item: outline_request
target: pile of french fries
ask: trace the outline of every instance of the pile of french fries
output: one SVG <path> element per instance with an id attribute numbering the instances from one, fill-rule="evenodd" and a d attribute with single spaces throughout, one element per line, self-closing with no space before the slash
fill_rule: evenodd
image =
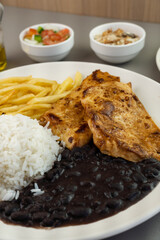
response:
<path id="1" fill-rule="evenodd" d="M 0 79 L 0 114 L 11 114 L 13 115 L 18 114 L 22 114 L 30 117 L 34 119 L 39 119 L 42 114 L 47 110 L 51 108 L 52 104 L 53 103 L 69 94 L 70 92 L 81 84 L 82 80 L 82 76 L 80 72 L 77 72 L 74 79 L 70 77 L 66 79 L 60 84 L 56 83 L 58 82 L 41 78 L 33 78 L 32 76 L 22 77 L 11 77 L 3 79 Z"/>

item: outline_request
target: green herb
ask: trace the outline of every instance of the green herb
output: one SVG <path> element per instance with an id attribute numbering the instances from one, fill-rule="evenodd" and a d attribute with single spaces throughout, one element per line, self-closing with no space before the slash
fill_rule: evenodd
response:
<path id="1" fill-rule="evenodd" d="M 35 39 L 38 43 L 42 42 L 42 37 L 39 35 L 35 35 L 34 37 L 34 41 Z"/>
<path id="2" fill-rule="evenodd" d="M 39 33 L 40 33 L 44 30 L 43 27 L 39 26 L 37 30 L 38 32 Z"/>

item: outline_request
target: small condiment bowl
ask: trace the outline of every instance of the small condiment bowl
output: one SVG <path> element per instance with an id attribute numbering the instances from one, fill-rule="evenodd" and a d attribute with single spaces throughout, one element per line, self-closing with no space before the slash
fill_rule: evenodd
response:
<path id="1" fill-rule="evenodd" d="M 74 32 L 72 28 L 66 25 L 58 23 L 45 23 L 41 24 L 33 25 L 25 29 L 20 33 L 19 38 L 22 50 L 33 60 L 38 62 L 42 62 L 57 61 L 61 60 L 67 56 L 71 50 L 74 45 Z M 24 40 L 24 36 L 29 29 L 32 28 L 37 29 L 39 26 L 44 27 L 47 25 L 49 25 L 56 28 L 57 29 L 61 30 L 65 28 L 68 28 L 70 33 L 70 37 L 66 40 L 62 42 L 51 45 L 36 45 L 29 43 Z"/>
<path id="2" fill-rule="evenodd" d="M 114 22 L 112 23 L 108 23 L 100 25 L 92 29 L 89 34 L 90 42 L 90 46 L 91 48 L 99 58 L 109 63 L 115 63 L 113 64 L 123 63 L 129 61 L 138 55 L 141 50 L 143 49 L 145 42 L 146 33 L 144 29 L 141 27 L 135 24 L 126 22 Z M 139 40 L 135 41 L 135 42 L 124 45 L 114 45 L 101 43 L 96 40 L 95 41 L 95 36 L 99 34 L 101 34 L 108 29 L 112 29 L 114 31 L 118 29 L 119 28 L 126 32 L 131 33 L 132 33 L 139 36 Z"/>

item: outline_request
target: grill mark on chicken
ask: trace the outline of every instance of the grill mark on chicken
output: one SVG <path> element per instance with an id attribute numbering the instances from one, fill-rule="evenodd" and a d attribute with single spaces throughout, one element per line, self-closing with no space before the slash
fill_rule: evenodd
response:
<path id="1" fill-rule="evenodd" d="M 49 126 L 52 130 L 53 134 L 57 135 L 62 140 L 66 143 L 66 147 L 70 149 L 74 147 L 80 147 L 86 144 L 90 141 L 92 137 L 92 133 L 89 127 L 86 119 L 86 115 L 82 106 L 81 101 L 83 91 L 87 91 L 90 86 L 95 86 L 100 84 L 106 81 L 120 81 L 119 77 L 112 76 L 108 72 L 104 73 L 99 70 L 96 70 L 83 81 L 82 84 L 65 97 L 59 100 L 53 104 L 51 109 L 44 114 L 40 119 L 41 124 L 45 123 L 50 122 Z"/>
<path id="2" fill-rule="evenodd" d="M 62 121 L 59 117 L 52 113 L 51 114 L 50 112 L 49 117 L 51 120 L 52 121 L 58 121 L 58 122 Z"/>
<path id="3" fill-rule="evenodd" d="M 115 109 L 114 104 L 113 106 L 112 102 L 108 101 L 106 101 L 102 102 L 102 103 L 104 107 L 101 111 L 101 113 L 109 117 L 111 117 L 112 113 Z"/>
<path id="4" fill-rule="evenodd" d="M 69 137 L 68 140 L 69 143 L 72 143 L 73 141 L 73 137 Z"/>
<path id="5" fill-rule="evenodd" d="M 131 84 L 127 84 L 116 81 L 111 82 L 107 81 L 98 86 L 90 87 L 87 92 L 83 96 L 81 101 L 87 115 L 88 119 L 88 123 L 91 130 L 93 134 L 93 140 L 96 146 L 100 149 L 102 153 L 108 154 L 115 157 L 121 157 L 131 161 L 140 161 L 145 158 L 155 157 L 160 161 L 159 151 L 160 153 L 160 138 L 159 129 L 153 121 L 138 98 L 132 91 Z"/>
<path id="6" fill-rule="evenodd" d="M 70 149 L 77 146 L 80 147 L 88 143 L 91 139 L 93 134 L 93 140 L 95 144 L 103 153 L 111 155 L 115 157 L 121 157 L 131 161 L 139 161 L 144 158 L 153 157 L 160 160 L 160 131 L 146 111 L 136 95 L 132 92 L 131 83 L 123 84 L 125 83 L 120 83 L 120 78 L 111 75 L 107 73 L 104 73 L 99 70 L 96 70 L 83 81 L 81 85 L 66 97 L 53 104 L 52 108 L 41 117 L 42 122 L 46 124 L 49 120 L 53 134 L 57 135 L 66 143 L 66 147 Z"/>
<path id="7" fill-rule="evenodd" d="M 78 130 L 74 131 L 77 133 L 81 133 L 84 132 L 87 127 L 88 129 L 88 125 L 89 124 L 85 123 L 81 125 Z"/>

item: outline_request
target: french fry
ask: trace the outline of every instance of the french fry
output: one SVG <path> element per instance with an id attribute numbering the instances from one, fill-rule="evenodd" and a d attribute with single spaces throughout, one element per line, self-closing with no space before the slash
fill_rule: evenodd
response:
<path id="1" fill-rule="evenodd" d="M 36 113 L 38 114 L 33 114 L 32 117 L 34 119 L 39 119 L 43 113 Z"/>
<path id="2" fill-rule="evenodd" d="M 0 85 L 4 83 L 12 83 L 17 82 L 15 83 L 20 83 L 28 81 L 32 78 L 31 74 L 30 76 L 22 77 L 11 77 L 3 79 L 0 79 Z"/>
<path id="3" fill-rule="evenodd" d="M 37 93 L 43 90 L 43 88 L 39 86 L 37 86 L 30 84 L 17 84 L 16 86 L 12 86 L 1 89 L 0 90 L 0 94 L 5 93 L 12 90 L 18 90 L 22 89 L 25 90 L 29 90 L 35 93 Z"/>
<path id="4" fill-rule="evenodd" d="M 52 96 L 40 97 L 32 99 L 30 102 L 32 104 L 45 103 L 43 102 L 47 103 L 51 103 L 55 102 L 61 98 L 62 98 L 69 94 L 71 91 L 68 91 L 60 94 L 56 94 Z"/>
<path id="5" fill-rule="evenodd" d="M 57 89 L 55 93 L 56 94 L 60 94 L 71 89 L 73 86 L 73 79 L 70 77 L 69 77 L 61 83 Z"/>
<path id="6" fill-rule="evenodd" d="M 24 112 L 24 111 L 32 109 L 49 109 L 51 106 L 51 104 L 41 103 L 39 103 L 37 104 L 28 105 L 27 107 L 27 105 L 18 110 L 18 113 Z"/>
<path id="7" fill-rule="evenodd" d="M 8 102 L 11 104 L 19 104 L 17 105 L 22 104 L 24 104 L 35 97 L 35 95 L 31 93 L 31 94 L 22 95 L 22 96 L 18 98 L 12 99 Z"/>
<path id="8" fill-rule="evenodd" d="M 9 95 L 3 96 L 4 97 L 0 99 L 0 105 L 5 104 L 8 100 L 9 102 L 9 100 L 12 96 L 14 94 L 15 90 L 12 90 L 12 91 L 7 94 Z"/>
<path id="9" fill-rule="evenodd" d="M 57 83 L 57 82 L 53 80 L 49 80 L 41 78 L 34 78 L 30 80 L 29 83 L 32 84 L 43 86 L 47 86 L 47 85 L 51 86 L 54 82 Z"/>
<path id="10" fill-rule="evenodd" d="M 22 106 L 20 105 L 12 105 L 14 106 L 3 107 L 5 108 L 0 108 L 0 112 L 5 113 L 7 113 L 17 111 L 17 113 Z"/>
<path id="11" fill-rule="evenodd" d="M 52 88 L 50 93 L 49 94 L 50 96 L 54 94 L 55 94 L 56 91 L 59 86 L 60 85 L 56 82 L 57 83 L 53 83 L 51 88 Z"/>
<path id="12" fill-rule="evenodd" d="M 17 83 L 15 82 L 11 82 L 13 83 L 8 83 L 0 84 L 0 89 L 2 89 L 6 87 L 15 86 L 16 86 Z"/>
<path id="13" fill-rule="evenodd" d="M 80 72 L 76 72 L 75 77 L 75 81 L 73 89 L 74 88 L 75 88 L 79 86 L 81 84 L 82 80 L 82 74 Z"/>
<path id="14" fill-rule="evenodd" d="M 0 79 L 0 114 L 10 114 L 14 115 L 18 113 L 34 118 L 39 119 L 42 114 L 47 110 L 51 108 L 52 104 L 61 98 L 66 96 L 75 88 L 81 84 L 82 80 L 82 76 L 78 71 L 75 75 L 75 81 L 70 77 L 67 78 L 60 84 L 55 81 L 45 79 L 41 78 L 33 78 L 32 76 L 22 77 L 11 77 L 4 79 Z"/>
<path id="15" fill-rule="evenodd" d="M 25 93 L 26 95 L 28 91 L 26 90 L 22 90 L 24 89 L 20 90 L 16 90 L 16 92 L 14 96 L 14 99 L 19 98 L 25 95 Z"/>
<path id="16" fill-rule="evenodd" d="M 51 88 L 44 88 L 43 90 L 36 95 L 34 96 L 37 97 L 43 97 L 47 95 L 51 90 Z"/>
<path id="17" fill-rule="evenodd" d="M 35 114 L 35 110 L 33 108 L 32 110 L 28 110 L 23 112 L 23 115 L 29 116 L 33 116 Z"/>

